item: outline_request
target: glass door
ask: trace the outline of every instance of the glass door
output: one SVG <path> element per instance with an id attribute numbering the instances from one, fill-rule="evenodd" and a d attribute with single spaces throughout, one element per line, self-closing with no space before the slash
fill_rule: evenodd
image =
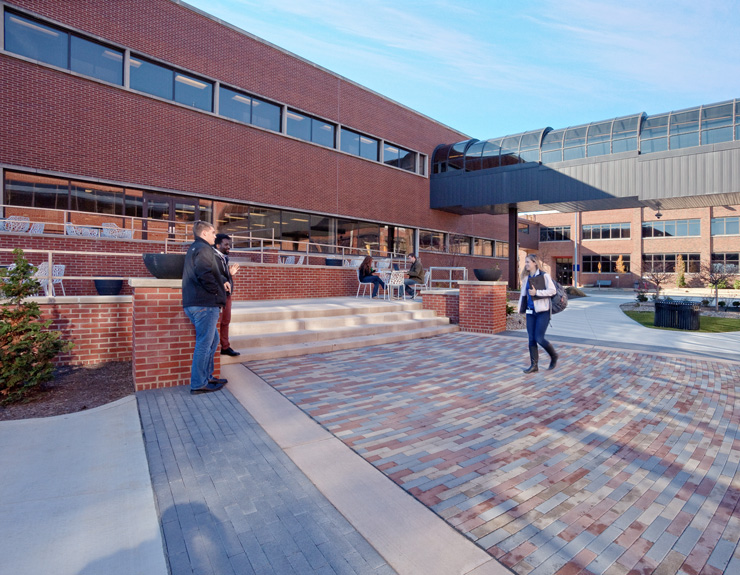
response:
<path id="1" fill-rule="evenodd" d="M 196 219 L 198 212 L 197 200 L 193 200 L 149 193 L 145 193 L 143 210 L 145 221 L 144 239 L 163 241 L 167 239 L 183 242 L 192 241 L 192 224 Z"/>
<path id="2" fill-rule="evenodd" d="M 573 266 L 571 258 L 556 258 L 556 275 L 555 279 L 563 286 L 569 286 L 573 284 Z"/>

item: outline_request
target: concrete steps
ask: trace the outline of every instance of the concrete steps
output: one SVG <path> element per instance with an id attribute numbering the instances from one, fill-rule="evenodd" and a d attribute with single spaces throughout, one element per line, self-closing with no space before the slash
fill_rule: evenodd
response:
<path id="1" fill-rule="evenodd" d="M 431 310 L 424 310 L 420 301 L 402 300 L 389 301 L 350 297 L 346 298 L 332 298 L 246 302 L 234 302 L 230 327 L 230 341 L 232 348 L 242 353 L 239 357 L 220 356 L 223 365 L 253 360 L 289 357 L 405 341 L 458 331 L 458 326 L 450 324 L 448 318 L 439 317 Z"/>

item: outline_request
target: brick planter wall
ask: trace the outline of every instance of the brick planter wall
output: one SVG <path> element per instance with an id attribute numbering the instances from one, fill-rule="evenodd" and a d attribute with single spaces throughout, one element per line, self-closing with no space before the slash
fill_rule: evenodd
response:
<path id="1" fill-rule="evenodd" d="M 195 341 L 195 331 L 193 325 L 184 313 L 182 306 L 181 280 L 131 279 L 129 283 L 133 290 L 133 372 L 136 391 L 189 384 L 192 359 Z M 214 375 L 218 376 L 220 369 L 220 353 L 215 354 L 215 366 Z"/>
<path id="2" fill-rule="evenodd" d="M 433 310 L 439 316 L 449 318 L 451 324 L 459 324 L 459 289 L 451 289 L 449 290 L 433 290 L 421 292 L 423 304 L 423 308 Z"/>
<path id="3" fill-rule="evenodd" d="M 56 358 L 56 363 L 63 365 L 89 365 L 112 361 L 130 361 L 132 351 L 132 331 L 131 326 L 132 304 L 130 295 L 80 298 L 64 297 L 51 300 L 44 298 L 38 298 L 44 320 L 52 319 L 50 329 L 61 331 L 65 340 L 72 341 L 75 345 L 71 351 L 60 355 Z"/>
<path id="4" fill-rule="evenodd" d="M 260 300 L 338 297 L 355 296 L 357 292 L 357 275 L 354 268 L 323 266 L 309 266 L 262 264 L 242 264 L 236 278 L 234 296 L 236 300 Z"/>
<path id="5" fill-rule="evenodd" d="M 497 333 L 506 330 L 506 292 L 507 282 L 490 282 L 461 281 L 459 285 L 459 325 L 462 331 L 481 333 Z"/>

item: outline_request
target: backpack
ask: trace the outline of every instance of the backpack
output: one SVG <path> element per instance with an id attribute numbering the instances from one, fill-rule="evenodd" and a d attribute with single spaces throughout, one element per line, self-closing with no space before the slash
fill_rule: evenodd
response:
<path id="1" fill-rule="evenodd" d="M 568 302 L 568 297 L 566 292 L 562 285 L 558 281 L 553 280 L 556 289 L 556 293 L 551 298 L 551 302 L 550 309 L 552 314 L 556 314 L 562 311 L 567 308 Z"/>

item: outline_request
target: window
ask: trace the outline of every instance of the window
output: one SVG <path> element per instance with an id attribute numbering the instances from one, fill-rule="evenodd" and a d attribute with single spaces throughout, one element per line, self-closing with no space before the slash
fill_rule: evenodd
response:
<path id="1" fill-rule="evenodd" d="M 670 117 L 670 149 L 672 150 L 695 146 L 699 146 L 699 109 L 696 109 L 683 112 L 672 113 Z"/>
<path id="2" fill-rule="evenodd" d="M 29 18 L 18 15 L 6 10 L 4 22 L 5 50 L 36 60 L 63 68 L 68 68 L 68 34 L 62 31 Z"/>
<path id="3" fill-rule="evenodd" d="M 474 255 L 487 256 L 493 256 L 494 252 L 494 240 L 485 239 L 479 238 L 475 238 L 474 251 Z"/>
<path id="4" fill-rule="evenodd" d="M 252 123 L 252 97 L 248 96 L 225 87 L 221 86 L 219 89 L 219 114 L 232 119 L 245 123 Z"/>
<path id="5" fill-rule="evenodd" d="M 71 210 L 105 214 L 122 215 L 124 207 L 124 192 L 123 188 L 73 181 L 70 187 Z"/>
<path id="6" fill-rule="evenodd" d="M 471 254 L 471 237 L 455 234 L 449 234 L 449 252 L 453 254 Z"/>
<path id="7" fill-rule="evenodd" d="M 570 226 L 564 226 L 548 227 L 542 226 L 540 229 L 540 241 L 568 241 L 571 239 Z"/>
<path id="8" fill-rule="evenodd" d="M 565 130 L 554 130 L 545 135 L 542 142 L 542 162 L 545 163 L 559 162 L 563 160 L 562 146 Z"/>
<path id="9" fill-rule="evenodd" d="M 588 127 L 588 140 L 587 153 L 588 157 L 610 154 L 611 148 L 611 129 L 612 121 L 592 124 Z"/>
<path id="10" fill-rule="evenodd" d="M 321 120 L 299 113 L 293 110 L 289 110 L 288 114 L 287 131 L 288 135 L 324 146 L 333 148 L 335 143 L 334 132 L 334 126 Z"/>
<path id="11" fill-rule="evenodd" d="M 181 73 L 175 74 L 174 95 L 174 101 L 209 112 L 213 110 L 213 84 L 209 82 Z"/>
<path id="12" fill-rule="evenodd" d="M 173 94 L 174 72 L 166 67 L 141 59 L 130 57 L 130 88 L 169 100 L 173 100 Z"/>
<path id="13" fill-rule="evenodd" d="M 277 132 L 281 132 L 281 123 L 282 111 L 280 106 L 252 97 L 252 124 L 256 126 Z"/>
<path id="14" fill-rule="evenodd" d="M 652 272 L 660 272 L 675 273 L 675 267 L 676 257 L 680 254 L 671 253 L 669 254 L 643 254 L 643 273 Z M 685 265 L 686 273 L 700 273 L 700 254 L 694 253 L 692 254 L 682 253 L 681 256 Z"/>
<path id="15" fill-rule="evenodd" d="M 643 222 L 642 227 L 642 238 L 659 237 L 676 237 L 701 236 L 700 227 L 700 219 L 692 219 L 690 220 L 674 220 L 647 222 Z"/>
<path id="16" fill-rule="evenodd" d="M 721 271 L 732 273 L 737 273 L 740 265 L 740 253 L 713 253 L 711 256 L 711 263 L 713 268 L 720 267 Z"/>
<path id="17" fill-rule="evenodd" d="M 570 160 L 584 158 L 585 156 L 585 146 L 587 131 L 588 126 L 566 129 L 563 146 L 564 148 L 564 160 Z"/>
<path id="18" fill-rule="evenodd" d="M 520 222 L 519 224 L 518 222 L 518 233 L 521 234 L 527 234 L 527 236 L 530 232 L 530 226 L 529 224 L 525 224 Z"/>
<path id="19" fill-rule="evenodd" d="M 740 235 L 740 217 L 727 217 L 723 218 L 713 218 L 711 221 L 711 236 L 726 235 Z"/>
<path id="20" fill-rule="evenodd" d="M 70 50 L 70 70 L 118 85 L 123 85 L 123 52 L 89 40 L 73 35 L 71 39 Z"/>
<path id="21" fill-rule="evenodd" d="M 585 225 L 582 228 L 582 240 L 603 239 L 623 239 L 630 238 L 630 223 L 614 223 L 612 224 L 607 224 Z"/>
<path id="22" fill-rule="evenodd" d="M 387 165 L 398 167 L 405 170 L 413 172 L 415 171 L 415 153 L 395 145 L 388 143 L 386 143 L 383 148 L 383 162 Z M 453 152 L 451 150 L 450 155 L 452 156 Z M 451 169 L 453 167 L 447 166 Z"/>
<path id="23" fill-rule="evenodd" d="M 445 250 L 444 233 L 424 230 L 419 230 L 419 249 L 422 250 L 443 252 Z"/>
<path id="24" fill-rule="evenodd" d="M 68 200 L 69 182 L 66 180 L 12 172 L 7 171 L 5 175 L 5 200 L 8 205 L 64 210 L 68 209 Z"/>
<path id="25" fill-rule="evenodd" d="M 642 125 L 640 143 L 641 153 L 648 153 L 664 151 L 668 149 L 668 142 L 667 138 L 668 130 L 668 120 L 669 116 L 666 114 L 658 116 L 646 118 Z"/>
<path id="26" fill-rule="evenodd" d="M 703 145 L 729 141 L 733 141 L 733 104 L 730 103 L 713 106 L 703 107 L 701 111 L 701 144 Z"/>
<path id="27" fill-rule="evenodd" d="M 509 258 L 509 246 L 508 242 L 495 241 L 495 253 L 496 257 L 503 258 Z"/>
<path id="28" fill-rule="evenodd" d="M 617 263 L 621 255 L 583 255 L 583 273 L 619 273 L 617 270 Z M 621 254 L 622 263 L 627 274 L 630 270 L 630 254 Z"/>
<path id="29" fill-rule="evenodd" d="M 378 149 L 379 143 L 377 140 L 345 128 L 341 128 L 341 150 L 354 155 L 375 161 L 378 161 Z"/>

